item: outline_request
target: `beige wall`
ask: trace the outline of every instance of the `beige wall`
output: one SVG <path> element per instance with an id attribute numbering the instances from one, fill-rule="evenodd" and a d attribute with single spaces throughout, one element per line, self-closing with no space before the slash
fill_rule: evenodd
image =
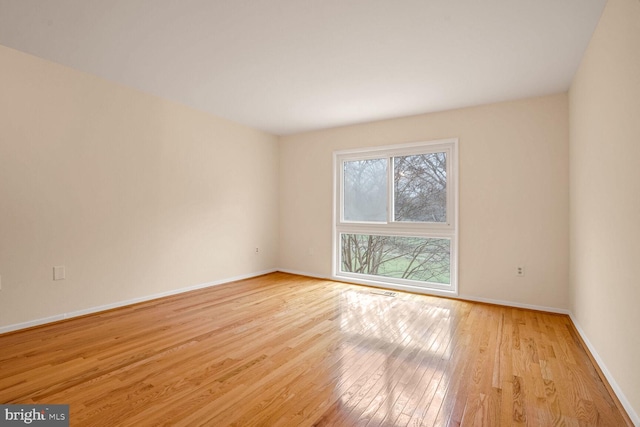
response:
<path id="1" fill-rule="evenodd" d="M 577 321 L 635 411 L 640 413 L 640 224 L 640 0 L 609 0 L 570 90 L 571 246 L 571 290 L 572 310 Z"/>
<path id="2" fill-rule="evenodd" d="M 277 268 L 278 149 L 275 137 L 0 46 L 0 274 L 3 282 L 0 292 L 0 327 L 219 280 Z M 67 280 L 52 282 L 52 266 L 66 265 Z"/>
<path id="3" fill-rule="evenodd" d="M 336 150 L 455 137 L 459 137 L 460 183 L 460 212 L 459 291 L 462 296 L 565 309 L 568 305 L 568 103 L 566 94 L 551 96 L 345 127 L 284 137 L 280 138 L 280 267 L 321 276 L 331 276 L 332 193 L 332 152 Z M 518 264 L 526 264 L 526 277 L 517 278 L 514 274 Z"/>

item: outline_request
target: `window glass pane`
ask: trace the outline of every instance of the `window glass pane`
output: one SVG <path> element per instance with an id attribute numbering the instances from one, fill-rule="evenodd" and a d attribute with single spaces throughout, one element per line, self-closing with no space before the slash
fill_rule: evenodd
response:
<path id="1" fill-rule="evenodd" d="M 387 218 L 387 159 L 372 159 L 368 160 L 348 161 L 344 162 L 344 208 L 343 215 L 345 221 L 365 221 L 386 222 Z"/>
<path id="2" fill-rule="evenodd" d="M 446 208 L 447 198 L 446 152 L 394 157 L 394 195 L 395 199 L 394 216 L 395 221 L 422 222 L 446 222 L 447 214 Z"/>
<path id="3" fill-rule="evenodd" d="M 341 250 L 342 260 L 341 271 L 346 272 L 388 277 L 444 284 L 450 284 L 450 239 L 397 236 L 389 236 L 354 234 L 341 234 Z"/>

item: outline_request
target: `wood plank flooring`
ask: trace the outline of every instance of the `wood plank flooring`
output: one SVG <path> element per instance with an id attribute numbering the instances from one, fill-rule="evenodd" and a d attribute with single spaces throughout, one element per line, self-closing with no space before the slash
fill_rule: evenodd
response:
<path id="1" fill-rule="evenodd" d="M 631 426 L 626 414 L 620 412 L 588 356 L 567 316 L 397 292 L 395 298 L 372 293 L 370 288 L 279 273 L 182 294 L 20 332 L 0 335 L 0 403 L 70 403 L 71 426 L 198 426 L 468 426 L 548 426 Z"/>

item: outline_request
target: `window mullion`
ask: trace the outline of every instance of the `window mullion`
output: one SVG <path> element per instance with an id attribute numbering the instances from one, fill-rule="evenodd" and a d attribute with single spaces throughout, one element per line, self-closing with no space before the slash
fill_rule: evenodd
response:
<path id="1" fill-rule="evenodd" d="M 388 192 L 387 203 L 387 222 L 390 224 L 395 222 L 395 211 L 394 188 L 394 168 L 395 168 L 393 156 L 388 157 L 387 178 L 388 182 L 387 187 Z"/>

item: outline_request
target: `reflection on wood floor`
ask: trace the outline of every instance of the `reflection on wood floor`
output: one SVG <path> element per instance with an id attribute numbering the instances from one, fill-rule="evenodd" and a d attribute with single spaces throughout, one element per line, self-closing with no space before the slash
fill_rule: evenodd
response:
<path id="1" fill-rule="evenodd" d="M 327 426 L 568 425 L 631 425 L 615 404 L 566 316 L 398 292 L 395 297 L 372 293 L 370 288 L 279 273 L 178 295 L 30 330 L 0 336 L 0 403 L 70 403 L 72 426 L 143 426 L 150 425 Z"/>

